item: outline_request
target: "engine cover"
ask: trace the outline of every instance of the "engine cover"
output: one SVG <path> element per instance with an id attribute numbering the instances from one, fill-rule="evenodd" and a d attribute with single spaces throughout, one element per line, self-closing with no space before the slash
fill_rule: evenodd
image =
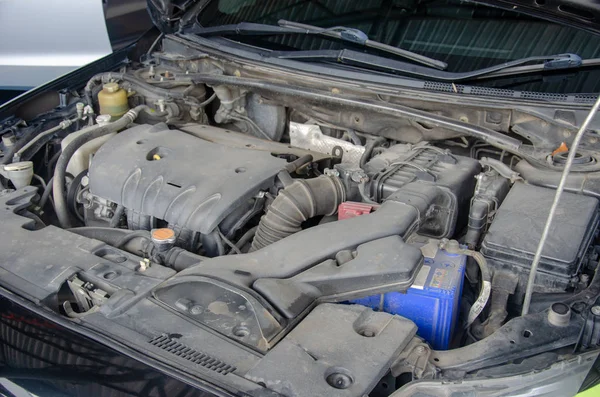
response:
<path id="1" fill-rule="evenodd" d="M 171 227 L 177 230 L 189 230 L 205 234 L 211 233 L 225 217 L 260 191 L 274 184 L 274 177 L 286 166 L 286 161 L 273 156 L 268 152 L 232 147 L 210 142 L 177 130 L 169 130 L 165 124 L 136 126 L 120 133 L 101 147 L 95 155 L 89 172 L 91 193 L 95 195 L 122 205 L 127 209 L 168 222 Z M 219 129 L 211 126 L 202 126 L 208 129 Z M 225 134 L 225 129 L 219 132 Z"/>

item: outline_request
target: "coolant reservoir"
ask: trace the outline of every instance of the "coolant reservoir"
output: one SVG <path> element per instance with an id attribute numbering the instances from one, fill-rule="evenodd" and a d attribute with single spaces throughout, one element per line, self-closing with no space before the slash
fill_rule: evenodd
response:
<path id="1" fill-rule="evenodd" d="M 116 132 L 92 140 L 86 143 L 75 152 L 69 161 L 67 168 L 67 172 L 74 176 L 78 175 L 83 171 L 88 169 L 90 158 L 103 144 L 116 134 Z M 61 145 L 62 151 L 76 138 L 87 131 L 84 129 L 68 135 L 62 140 Z"/>
<path id="2" fill-rule="evenodd" d="M 114 120 L 124 115 L 129 109 L 127 92 L 120 87 L 118 83 L 112 82 L 103 85 L 103 89 L 98 94 L 98 99 L 100 107 L 100 114 L 109 114 Z"/>

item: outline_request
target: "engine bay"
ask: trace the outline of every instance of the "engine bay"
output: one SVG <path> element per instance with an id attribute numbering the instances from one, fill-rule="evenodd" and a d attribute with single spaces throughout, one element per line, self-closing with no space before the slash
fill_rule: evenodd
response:
<path id="1" fill-rule="evenodd" d="M 585 145 L 565 190 L 535 276 L 529 313 L 522 314 L 533 258 L 553 201 L 567 149 L 542 156 L 538 146 L 513 148 L 515 136 L 467 134 L 400 118 L 394 126 L 392 114 L 381 114 L 382 124 L 374 128 L 374 115 L 340 112 L 338 103 L 314 105 L 297 98 L 297 106 L 267 88 L 236 82 L 235 64 L 224 65 L 206 56 L 197 56 L 174 37 L 166 37 L 161 50 L 92 77 L 78 89 L 64 93 L 62 108 L 33 117 L 29 122 L 6 120 L 2 134 L 1 251 L 1 285 L 81 326 L 118 339 L 136 351 L 165 361 L 191 375 L 209 379 L 221 389 L 254 395 L 323 396 L 387 396 L 419 381 L 464 381 L 520 372 L 515 365 L 542 357 L 550 363 L 596 349 L 600 341 L 600 320 L 597 234 L 599 219 L 596 149 Z"/>

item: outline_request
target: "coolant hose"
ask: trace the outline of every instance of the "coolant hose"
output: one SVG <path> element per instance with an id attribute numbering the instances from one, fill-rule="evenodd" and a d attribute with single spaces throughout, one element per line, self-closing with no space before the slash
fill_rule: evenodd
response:
<path id="1" fill-rule="evenodd" d="M 366 164 L 369 160 L 370 159 L 372 154 L 375 147 L 387 141 L 386 139 L 382 137 L 378 137 L 368 142 L 365 146 L 365 150 L 361 157 L 359 162 L 360 168 L 364 168 Z"/>
<path id="2" fill-rule="evenodd" d="M 316 216 L 328 216 L 336 213 L 339 205 L 346 200 L 346 191 L 339 178 L 330 176 L 321 176 L 313 179 L 303 180 L 297 180 L 280 192 L 261 219 L 252 244 L 250 251 L 255 251 L 302 230 L 301 224 L 305 221 Z"/>
<path id="3" fill-rule="evenodd" d="M 98 240 L 138 256 L 149 254 L 148 250 L 149 246 L 141 241 L 149 235 L 148 231 L 133 231 L 124 229 L 120 229 L 101 227 L 81 227 L 77 228 L 69 229 L 70 232 L 92 239 Z M 174 247 L 162 254 L 162 264 L 173 268 L 178 271 L 185 269 L 208 259 L 207 258 L 190 252 L 178 247 Z M 149 247 L 155 247 L 151 243 Z"/>
<path id="4" fill-rule="evenodd" d="M 53 190 L 53 176 L 48 182 L 44 191 L 38 204 L 39 207 L 43 210 L 49 198 L 49 197 Z"/>
<path id="5" fill-rule="evenodd" d="M 119 204 L 114 212 L 113 216 L 110 221 L 109 226 L 112 228 L 117 228 L 119 225 L 121 218 L 123 215 L 125 211 L 125 207 L 123 205 Z"/>
<path id="6" fill-rule="evenodd" d="M 482 280 L 482 284 L 478 298 L 473 304 L 468 314 L 466 328 L 470 326 L 481 313 L 487 304 L 491 291 L 491 274 L 485 258 L 480 252 L 461 248 L 456 240 L 451 240 L 443 239 L 440 244 L 440 248 L 445 250 L 451 254 L 460 254 L 469 256 L 473 258 L 479 266 Z"/>
<path id="7" fill-rule="evenodd" d="M 492 280 L 492 287 L 490 303 L 486 320 L 474 327 L 472 331 L 474 336 L 480 339 L 488 337 L 501 327 L 504 323 L 508 315 L 507 308 L 509 297 L 515 292 L 519 279 L 517 275 L 504 271 L 496 271 Z"/>
<path id="8" fill-rule="evenodd" d="M 53 194 L 55 205 L 55 211 L 61 227 L 67 229 L 71 227 L 71 222 L 68 209 L 65 191 L 66 177 L 66 173 L 67 167 L 71 158 L 79 148 L 92 140 L 118 131 L 126 127 L 135 120 L 140 112 L 148 108 L 146 105 L 140 105 L 135 108 L 130 110 L 118 120 L 103 126 L 96 125 L 91 127 L 83 132 L 79 136 L 72 140 L 68 146 L 63 150 L 57 162 L 54 173 L 53 186 Z"/>

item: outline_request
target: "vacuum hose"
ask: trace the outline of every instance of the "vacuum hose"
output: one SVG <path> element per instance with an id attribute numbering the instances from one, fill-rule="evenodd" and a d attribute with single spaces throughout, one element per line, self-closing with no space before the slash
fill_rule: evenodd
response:
<path id="1" fill-rule="evenodd" d="M 301 226 L 304 221 L 316 216 L 328 216 L 336 213 L 339 205 L 346 200 L 346 191 L 341 181 L 337 177 L 321 176 L 317 178 L 305 180 L 297 180 L 280 192 L 268 209 L 266 214 L 262 217 L 252 243 L 250 251 L 255 251 L 302 230 Z"/>

